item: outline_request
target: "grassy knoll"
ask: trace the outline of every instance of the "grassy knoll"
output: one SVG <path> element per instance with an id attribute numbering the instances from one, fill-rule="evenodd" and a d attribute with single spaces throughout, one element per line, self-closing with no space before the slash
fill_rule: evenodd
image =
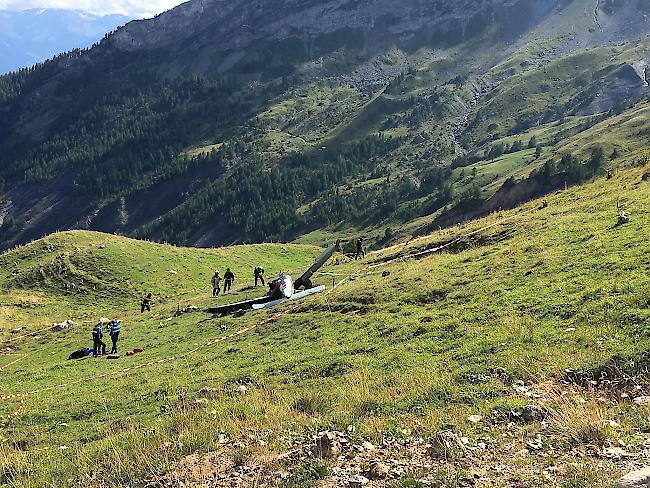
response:
<path id="1" fill-rule="evenodd" d="M 323 476 L 327 487 L 345 485 L 335 470 L 338 460 L 318 461 L 306 456 L 285 465 L 275 456 L 308 444 L 314 433 L 327 429 L 347 431 L 352 442 L 394 440 L 404 447 L 390 455 L 410 460 L 417 457 L 419 439 L 433 441 L 442 429 L 464 438 L 465 447 L 442 459 L 435 457 L 375 484 L 379 486 L 418 486 L 416 478 L 436 479 L 439 486 L 463 486 L 471 477 L 480 486 L 609 486 L 630 462 L 602 457 L 605 449 L 623 442 L 626 451 L 642 454 L 650 411 L 620 397 L 623 391 L 632 398 L 648 384 L 637 368 L 649 347 L 650 264 L 647 245 L 650 226 L 650 183 L 640 180 L 647 167 L 622 170 L 614 176 L 549 196 L 546 208 L 539 201 L 370 255 L 361 264 L 338 256 L 315 281 L 327 284 L 344 275 L 355 275 L 335 291 L 300 302 L 292 314 L 229 341 L 200 350 L 182 360 L 27 397 L 22 415 L 3 422 L 0 432 L 0 484 L 11 486 L 153 486 L 187 454 L 213 452 L 226 472 L 248 463 L 258 479 L 242 486 L 315 486 Z M 173 248 L 96 234 L 64 232 L 2 256 L 2 338 L 10 337 L 8 330 L 35 316 L 48 323 L 82 311 L 95 315 L 118 315 L 124 319 L 122 350 L 142 345 L 146 352 L 114 362 L 90 359 L 66 362 L 68 351 L 88 342 L 90 322 L 64 332 L 20 341 L 14 351 L 28 356 L 0 374 L 0 392 L 21 392 L 181 353 L 212 338 L 256 323 L 268 315 L 259 311 L 236 318 L 215 318 L 201 311 L 174 317 L 177 306 L 211 304 L 206 283 L 213 268 L 230 264 L 242 278 L 259 261 L 269 270 L 301 268 L 318 250 L 304 246 L 253 246 L 210 251 Z M 496 222 L 502 222 L 453 243 L 445 252 L 403 260 L 365 272 L 362 266 L 444 244 Z M 135 313 L 135 299 L 147 290 L 165 294 L 183 289 L 190 292 L 170 301 L 158 300 L 152 314 Z M 532 403 L 545 410 L 547 417 L 524 422 L 514 416 L 518 407 Z M 609 377 L 627 382 L 586 386 L 591 376 L 572 373 L 598 371 L 607 365 Z M 617 199 L 631 215 L 630 223 L 615 227 Z M 0 403 L 7 413 L 17 407 L 17 401 Z M 63 285 L 63 279 L 79 286 L 73 293 Z M 235 392 L 236 385 L 247 385 L 245 396 Z M 579 385 L 561 381 L 578 377 Z"/>

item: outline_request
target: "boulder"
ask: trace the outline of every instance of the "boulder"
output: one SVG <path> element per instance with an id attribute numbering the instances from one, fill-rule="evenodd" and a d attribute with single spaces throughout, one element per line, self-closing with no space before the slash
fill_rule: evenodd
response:
<path id="1" fill-rule="evenodd" d="M 515 408 L 512 412 L 513 416 L 521 420 L 522 422 L 527 423 L 538 421 L 542 421 L 546 416 L 546 411 L 541 408 L 534 405 L 526 405 L 526 406 Z"/>
<path id="2" fill-rule="evenodd" d="M 650 466 L 642 469 L 632 472 L 626 475 L 619 480 L 616 486 L 618 488 L 645 488 L 650 487 Z"/>
<path id="3" fill-rule="evenodd" d="M 634 403 L 638 405 L 649 405 L 650 403 L 650 396 L 644 395 L 642 396 L 640 396 L 633 399 Z"/>
<path id="4" fill-rule="evenodd" d="M 317 439 L 314 451 L 316 455 L 325 458 L 330 458 L 335 457 L 339 455 L 341 451 L 341 445 L 336 434 L 332 432 L 326 432 Z"/>
<path id="5" fill-rule="evenodd" d="M 390 470 L 389 466 L 379 461 L 375 461 L 371 463 L 371 464 L 369 469 L 367 473 L 368 478 L 374 480 L 379 480 L 387 478 L 389 474 Z"/>
<path id="6" fill-rule="evenodd" d="M 361 488 L 364 486 L 369 483 L 369 479 L 361 475 L 351 475 L 348 479 L 348 483 L 351 488 Z"/>
<path id="7" fill-rule="evenodd" d="M 201 388 L 197 391 L 197 392 L 199 396 L 204 397 L 204 398 L 213 396 L 217 393 L 218 389 L 206 386 Z"/>
<path id="8" fill-rule="evenodd" d="M 433 439 L 427 449 L 427 454 L 434 459 L 453 459 L 464 452 L 465 448 L 461 440 L 457 435 L 450 431 L 446 430 L 437 433 Z"/>
<path id="9" fill-rule="evenodd" d="M 67 320 L 61 323 L 56 323 L 52 325 L 51 330 L 55 332 L 58 332 L 69 328 L 73 326 L 74 322 L 71 320 Z"/>

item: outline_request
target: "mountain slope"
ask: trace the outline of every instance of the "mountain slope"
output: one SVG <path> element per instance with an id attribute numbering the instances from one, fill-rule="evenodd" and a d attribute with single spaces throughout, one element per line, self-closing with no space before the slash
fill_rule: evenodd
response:
<path id="1" fill-rule="evenodd" d="M 0 56 L 0 73 L 6 73 L 29 67 L 72 49 L 88 47 L 97 42 L 107 33 L 128 22 L 130 18 L 120 15 L 97 16 L 79 11 L 56 9 L 30 9 L 21 11 L 0 11 L 0 45 L 2 49 Z"/>
<path id="2" fill-rule="evenodd" d="M 154 19 L 131 23 L 89 51 L 74 52 L 22 74 L 0 78 L 0 157 L 2 246 L 7 247 L 59 229 L 88 228 L 186 244 L 207 245 L 274 239 L 289 240 L 315 231 L 360 232 L 379 239 L 387 227 L 405 230 L 414 219 L 450 212 L 462 219 L 465 202 L 493 195 L 495 181 L 522 174 L 533 156 L 522 153 L 501 167 L 486 184 L 455 170 L 485 160 L 494 142 L 517 135 L 527 147 L 531 131 L 572 120 L 568 133 L 559 131 L 545 142 L 531 170 L 549 160 L 557 164 L 569 147 L 561 140 L 648 100 L 646 72 L 650 56 L 645 8 L 611 1 L 466 0 L 462 2 L 405 2 L 336 0 L 265 2 L 194 0 Z M 521 152 L 516 139 L 509 142 L 507 154 Z M 581 156 L 595 149 L 588 146 L 570 150 Z"/>
<path id="3" fill-rule="evenodd" d="M 374 460 L 390 466 L 390 474 L 372 481 L 378 487 L 434 485 L 449 488 L 463 486 L 610 486 L 621 473 L 647 459 L 647 407 L 633 402 L 647 384 L 650 267 L 645 236 L 650 225 L 649 156 L 641 150 L 616 175 L 562 191 L 512 210 L 375 253 L 360 262 L 338 255 L 314 280 L 330 287 L 333 277 L 355 276 L 330 293 L 302 301 L 289 313 L 250 331 L 268 315 L 255 311 L 240 317 L 216 318 L 205 312 L 176 313 L 192 304 L 202 309 L 213 303 L 206 280 L 216 266 L 232 265 L 239 278 L 235 293 L 219 301 L 246 296 L 253 264 L 264 264 L 269 272 L 303 266 L 317 251 L 314 247 L 266 245 L 210 250 L 183 249 L 88 232 L 62 233 L 0 255 L 3 287 L 0 330 L 0 341 L 73 317 L 77 325 L 61 332 L 46 332 L 10 343 L 14 356 L 0 356 L 2 394 L 38 390 L 52 385 L 73 384 L 28 396 L 19 417 L 2 421 L 0 482 L 12 486 L 180 486 L 335 486 L 347 485 L 349 474 L 369 471 Z M 66 361 L 68 353 L 89 343 L 89 330 L 98 316 L 119 317 L 124 323 L 120 346 L 124 351 L 143 346 L 143 353 L 108 364 L 106 360 Z M 319 458 L 313 454 L 313 437 L 325 429 L 345 432 L 351 446 L 343 445 L 343 456 Z M 117 291 L 87 285 L 66 291 L 65 283 L 80 284 L 69 272 L 56 273 L 62 256 Z M 213 339 L 242 330 L 242 334 L 155 366 L 146 364 L 182 354 Z M 140 314 L 135 298 L 149 289 L 155 292 L 153 313 Z M 0 402 L 2 415 L 19 408 L 18 399 Z M 617 226 L 617 204 L 629 212 L 629 222 Z M 408 257 L 447 244 L 444 251 Z M 109 370 L 145 366 L 106 376 Z M 368 271 L 367 264 L 386 264 Z"/>

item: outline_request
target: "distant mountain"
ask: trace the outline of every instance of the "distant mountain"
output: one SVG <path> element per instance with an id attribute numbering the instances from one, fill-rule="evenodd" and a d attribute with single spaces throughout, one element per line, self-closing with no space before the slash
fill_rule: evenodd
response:
<path id="1" fill-rule="evenodd" d="M 121 15 L 98 16 L 76 10 L 52 9 L 30 9 L 21 11 L 0 10 L 0 73 L 5 73 L 27 67 L 50 58 L 55 55 L 76 48 L 85 48 L 100 40 L 105 34 L 128 22 L 131 18 Z"/>
<path id="2" fill-rule="evenodd" d="M 34 68 L 0 78 L 0 248 L 23 243 L 59 229 L 93 229 L 181 244 L 213 245 L 361 232 L 383 245 L 399 234 L 412 234 L 513 205 L 522 200 L 611 169 L 647 141 L 650 130 L 650 2 L 644 0 L 248 0 L 192 0 L 151 20 L 133 21 L 89 50 L 75 50 Z"/>

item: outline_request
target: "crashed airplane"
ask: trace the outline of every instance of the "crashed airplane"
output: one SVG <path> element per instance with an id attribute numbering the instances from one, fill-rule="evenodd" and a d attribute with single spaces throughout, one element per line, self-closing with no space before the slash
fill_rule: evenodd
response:
<path id="1" fill-rule="evenodd" d="M 321 254 L 316 259 L 307 271 L 306 271 L 294 282 L 290 276 L 280 272 L 278 279 L 269 283 L 269 290 L 265 296 L 209 308 L 205 310 L 208 312 L 217 315 L 225 315 L 245 313 L 246 310 L 269 308 L 289 300 L 299 299 L 325 290 L 324 286 L 314 286 L 311 280 L 312 277 L 336 252 L 341 250 L 341 242 L 339 239 L 335 244 L 329 247 Z"/>

